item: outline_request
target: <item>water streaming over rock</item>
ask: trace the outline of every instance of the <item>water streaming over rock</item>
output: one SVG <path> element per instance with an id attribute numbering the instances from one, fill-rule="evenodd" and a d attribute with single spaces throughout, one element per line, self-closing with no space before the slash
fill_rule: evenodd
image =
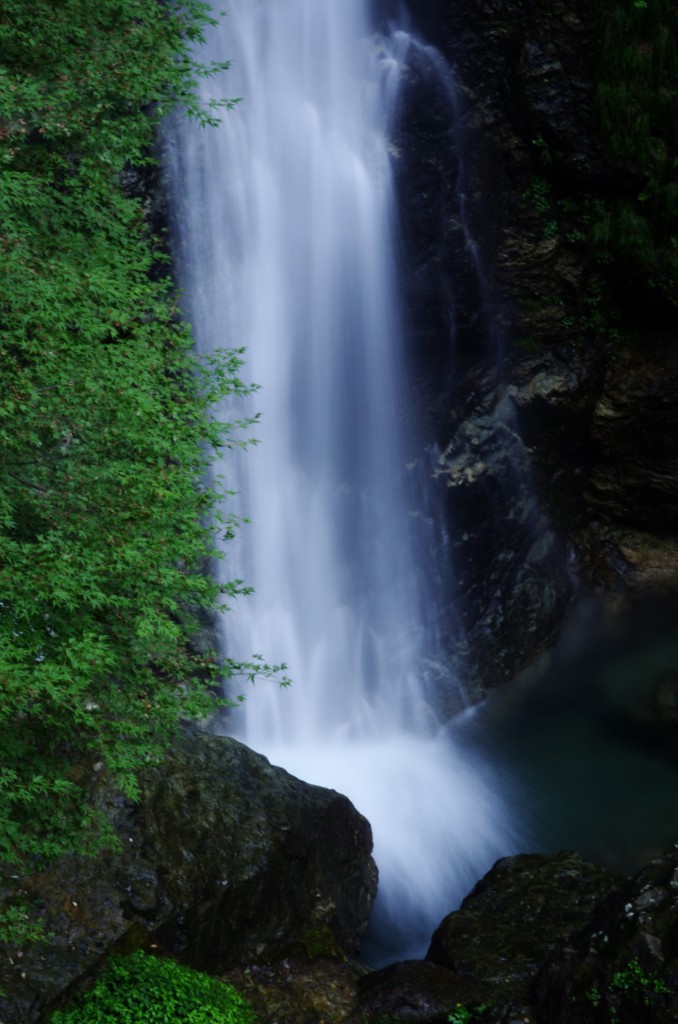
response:
<path id="1" fill-rule="evenodd" d="M 492 771 L 435 720 L 435 685 L 457 686 L 445 673 L 441 647 L 446 538 L 436 521 L 426 457 L 407 459 L 404 336 L 397 284 L 398 236 L 389 137 L 407 45 L 406 32 L 371 36 L 364 0 L 229 0 L 226 16 L 207 39 L 207 59 L 233 59 L 233 68 L 217 88 L 244 98 L 215 131 L 185 125 L 169 152 L 180 233 L 180 261 L 188 308 L 201 348 L 246 345 L 247 375 L 261 386 L 252 406 L 263 414 L 256 430 L 260 445 L 244 454 L 227 451 L 222 469 L 250 521 L 228 545 L 227 577 L 243 577 L 256 591 L 225 616 L 225 644 L 233 658 L 246 658 L 254 652 L 287 662 L 294 685 L 283 692 L 269 682 L 257 683 L 233 721 L 244 741 L 304 779 L 345 791 L 372 823 L 381 882 L 374 928 L 374 960 L 423 952 L 433 928 L 498 856 L 513 849 L 511 831 Z"/>

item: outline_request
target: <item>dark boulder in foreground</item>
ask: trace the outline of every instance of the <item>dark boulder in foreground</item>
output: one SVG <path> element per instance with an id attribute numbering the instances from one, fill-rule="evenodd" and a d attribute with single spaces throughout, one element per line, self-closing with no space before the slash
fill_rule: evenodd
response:
<path id="1" fill-rule="evenodd" d="M 275 951 L 283 942 L 333 943 L 346 954 L 356 953 L 376 889 L 376 869 L 371 857 L 372 838 L 369 823 L 338 793 L 299 781 L 234 740 L 211 736 L 190 728 L 161 765 L 146 772 L 141 803 L 134 805 L 100 783 L 94 786 L 95 799 L 111 817 L 122 844 L 122 852 L 64 859 L 19 884 L 43 910 L 50 941 L 0 960 L 0 1020 L 5 1024 L 29 1024 L 110 952 L 155 944 L 195 967 L 217 971 Z"/>
<path id="2" fill-rule="evenodd" d="M 666 1024 L 678 1020 L 678 849 L 677 845 L 642 869 L 606 900 L 583 929 L 551 957 L 540 973 L 534 988 L 535 1004 L 540 1020 L 572 1024 Z"/>
<path id="3" fill-rule="evenodd" d="M 460 909 L 444 919 L 433 937 L 427 960 L 391 965 L 358 980 L 362 1020 L 417 1021 L 428 1024 L 464 1021 L 473 1024 L 671 1024 L 678 1019 L 678 845 L 625 881 L 571 853 L 514 856 L 500 860 L 465 899 Z"/>
<path id="4" fill-rule="evenodd" d="M 361 1007 L 371 1020 L 386 1014 L 394 1020 L 446 1021 L 451 1010 L 459 1006 L 476 1013 L 472 1019 L 495 1023 L 507 1020 L 531 1020 L 531 984 L 551 953 L 562 947 L 572 933 L 586 925 L 596 907 L 616 889 L 622 879 L 596 865 L 588 863 L 576 854 L 569 852 L 549 856 L 527 854 L 503 858 L 480 880 L 458 909 L 447 916 L 435 932 L 425 961 L 391 965 L 359 981 Z"/>
<path id="5" fill-rule="evenodd" d="M 526 996 L 533 978 L 552 950 L 561 946 L 572 933 L 586 924 L 596 906 L 617 887 L 621 879 L 600 867 L 586 862 L 576 853 L 562 852 L 552 856 L 524 854 L 500 859 L 465 899 L 459 909 L 446 917 L 434 934 L 427 956 L 431 961 L 465 976 L 499 985 L 512 995 Z"/>

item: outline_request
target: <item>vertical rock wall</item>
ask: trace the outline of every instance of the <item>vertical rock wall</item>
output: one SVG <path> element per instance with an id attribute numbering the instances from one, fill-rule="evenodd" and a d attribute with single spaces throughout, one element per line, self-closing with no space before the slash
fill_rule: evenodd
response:
<path id="1" fill-rule="evenodd" d="M 595 124 L 596 42 L 595 6 L 575 0 L 547 5 L 509 0 L 418 1 L 409 5 L 414 28 L 446 57 L 458 81 L 461 119 L 455 136 L 444 99 L 416 67 L 409 68 L 397 138 L 404 255 L 403 286 L 412 338 L 415 388 L 413 403 L 441 452 L 437 472 L 450 531 L 462 634 L 452 637 L 451 654 L 477 692 L 511 677 L 554 641 L 567 608 L 581 590 L 660 582 L 667 591 L 675 587 L 675 563 L 668 540 L 677 532 L 678 420 L 672 322 L 660 308 L 649 308 L 646 292 L 635 282 L 645 307 L 629 302 L 619 275 L 597 261 L 589 243 L 591 210 L 614 195 L 639 189 L 637 174 L 608 155 Z M 465 225 L 461 225 L 458 189 L 462 188 Z M 391 4 L 377 5 L 385 17 Z"/>

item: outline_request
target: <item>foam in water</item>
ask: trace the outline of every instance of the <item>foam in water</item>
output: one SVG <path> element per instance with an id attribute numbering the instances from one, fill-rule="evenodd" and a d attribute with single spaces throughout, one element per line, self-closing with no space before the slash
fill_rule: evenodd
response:
<path id="1" fill-rule="evenodd" d="M 370 39 L 363 0 L 230 0 L 226 17 L 208 37 L 206 59 L 233 59 L 226 88 L 244 101 L 225 116 L 219 131 L 183 126 L 171 169 L 181 223 L 181 274 L 200 347 L 247 346 L 247 374 L 261 386 L 253 407 L 262 412 L 258 447 L 244 455 L 228 451 L 222 470 L 241 496 L 243 513 L 252 520 L 227 547 L 226 576 L 244 578 L 256 591 L 225 617 L 225 643 L 231 657 L 247 659 L 254 651 L 287 663 L 295 685 L 283 692 L 270 683 L 258 683 L 236 715 L 240 738 L 301 778 L 345 792 L 372 823 L 381 880 L 373 960 L 424 951 L 432 929 L 497 857 L 515 845 L 493 774 L 439 730 L 431 704 L 430 665 L 440 674 L 441 595 L 428 547 L 440 540 L 429 520 L 428 474 L 417 464 L 405 465 L 403 429 L 403 336 L 396 278 L 397 232 L 389 139 L 406 41 L 403 31 L 387 39 Z"/>

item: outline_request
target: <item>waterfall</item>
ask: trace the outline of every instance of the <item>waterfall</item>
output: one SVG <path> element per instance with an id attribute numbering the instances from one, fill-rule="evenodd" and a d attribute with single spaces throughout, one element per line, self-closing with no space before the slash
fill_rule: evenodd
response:
<path id="1" fill-rule="evenodd" d="M 218 130 L 183 124 L 168 156 L 180 229 L 179 260 L 187 307 L 201 348 L 246 346 L 247 376 L 261 385 L 251 408 L 261 412 L 256 449 L 226 452 L 221 468 L 249 520 L 227 546 L 226 576 L 243 578 L 255 591 L 224 616 L 224 643 L 231 657 L 246 659 L 255 653 L 286 662 L 294 685 L 283 691 L 268 681 L 257 682 L 231 720 L 240 738 L 298 776 L 345 792 L 372 823 L 381 882 L 374 923 L 373 960 L 423 953 L 433 928 L 497 857 L 515 848 L 497 780 L 463 740 L 463 726 L 441 729 L 435 714 L 435 685 L 459 686 L 445 674 L 441 648 L 446 542 L 435 515 L 423 439 L 414 438 L 406 422 L 405 339 L 397 285 L 398 236 L 390 137 L 404 52 L 402 29 L 387 38 L 370 34 L 365 0 L 230 0 L 218 27 L 210 31 L 201 59 L 233 59 L 232 69 L 217 88 L 243 98 Z"/>

